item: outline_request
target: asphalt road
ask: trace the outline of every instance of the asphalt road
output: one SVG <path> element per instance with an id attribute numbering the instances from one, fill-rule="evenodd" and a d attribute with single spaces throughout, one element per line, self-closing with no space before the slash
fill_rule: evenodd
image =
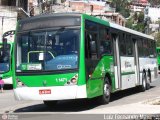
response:
<path id="1" fill-rule="evenodd" d="M 79 100 L 75 100 L 61 101 L 53 108 L 49 108 L 44 105 L 42 101 L 16 101 L 14 97 L 13 91 L 10 88 L 5 90 L 4 93 L 0 93 L 0 113 L 13 113 L 18 114 L 18 117 L 22 118 L 22 114 L 26 119 L 32 117 L 36 120 L 36 119 L 45 117 L 46 115 L 48 119 L 50 116 L 53 116 L 58 119 L 60 117 L 65 118 L 65 116 L 60 116 L 63 114 L 68 114 L 73 113 L 77 114 L 81 112 L 82 111 L 93 110 L 101 108 L 106 108 L 108 107 L 128 104 L 135 103 L 142 101 L 144 101 L 148 99 L 155 98 L 160 96 L 160 78 L 159 78 L 151 84 L 151 89 L 148 90 L 144 92 L 140 92 L 136 89 L 135 88 L 122 91 L 112 94 L 110 103 L 106 105 L 100 105 L 94 102 L 94 100 L 85 100 L 83 99 Z M 94 116 L 96 117 L 90 116 L 89 115 L 84 118 L 89 117 L 97 119 L 95 118 L 103 118 L 103 116 Z M 35 117 L 36 116 L 34 114 L 39 115 Z M 30 114 L 31 115 L 26 115 L 26 114 Z"/>

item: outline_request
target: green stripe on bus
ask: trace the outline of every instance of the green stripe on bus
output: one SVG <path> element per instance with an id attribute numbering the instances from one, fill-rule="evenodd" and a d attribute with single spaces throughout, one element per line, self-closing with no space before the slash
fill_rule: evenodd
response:
<path id="1" fill-rule="evenodd" d="M 121 75 L 126 75 L 135 74 L 135 72 L 125 72 L 121 73 Z"/>

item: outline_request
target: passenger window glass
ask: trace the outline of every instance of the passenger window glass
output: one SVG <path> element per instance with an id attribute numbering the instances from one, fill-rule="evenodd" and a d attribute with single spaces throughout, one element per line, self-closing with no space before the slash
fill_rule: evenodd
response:
<path id="1" fill-rule="evenodd" d="M 86 40 L 85 45 L 85 54 L 86 58 L 91 59 L 98 59 L 98 51 L 97 46 L 98 48 L 97 44 L 98 46 L 97 42 L 98 36 L 98 24 L 90 21 L 86 20 L 85 25 L 85 30 L 86 28 L 85 35 L 85 42 Z"/>
<path id="2" fill-rule="evenodd" d="M 120 42 L 119 40 L 120 44 L 120 55 L 122 56 L 126 56 L 126 47 L 125 42 L 126 44 L 125 39 L 125 34 L 122 34 L 121 38 L 120 36 Z"/>
<path id="3" fill-rule="evenodd" d="M 127 47 L 126 45 L 127 51 L 127 56 L 133 56 L 133 42 L 130 35 L 126 35 L 126 43 Z"/>
<path id="4" fill-rule="evenodd" d="M 138 49 L 139 57 L 145 56 L 143 54 L 143 46 L 142 39 L 141 39 L 139 40 L 138 41 Z"/>
<path id="5" fill-rule="evenodd" d="M 100 55 L 111 55 L 112 53 L 112 46 L 111 48 L 112 44 L 111 39 L 109 33 L 109 29 L 105 28 L 105 26 L 100 26 Z"/>

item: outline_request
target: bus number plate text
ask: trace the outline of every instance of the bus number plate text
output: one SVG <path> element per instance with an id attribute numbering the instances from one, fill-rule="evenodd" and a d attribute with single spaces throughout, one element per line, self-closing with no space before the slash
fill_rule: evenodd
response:
<path id="1" fill-rule="evenodd" d="M 43 90 L 39 90 L 39 93 L 40 95 L 45 94 L 51 94 L 51 90 L 50 89 L 47 89 Z"/>

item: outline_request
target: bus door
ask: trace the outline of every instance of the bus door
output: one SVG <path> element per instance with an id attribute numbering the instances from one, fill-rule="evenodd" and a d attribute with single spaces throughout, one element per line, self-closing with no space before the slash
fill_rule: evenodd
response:
<path id="1" fill-rule="evenodd" d="M 98 55 L 98 50 L 97 45 L 98 47 L 98 40 L 97 42 L 98 36 L 98 34 L 94 32 L 86 32 L 86 36 L 85 40 L 86 38 L 85 47 L 85 55 L 86 71 L 87 87 L 88 90 L 87 91 L 88 97 L 92 98 L 93 97 L 97 96 L 101 93 L 99 91 L 101 90 L 102 82 L 101 78 L 101 74 L 96 74 L 98 73 L 96 68 L 98 64 L 99 60 Z"/>
<path id="2" fill-rule="evenodd" d="M 131 39 L 133 40 L 133 45 L 134 43 L 133 47 L 133 51 L 135 51 L 134 54 L 134 59 L 135 57 L 134 61 L 135 69 L 136 81 L 136 85 L 139 85 L 140 83 L 140 72 L 139 61 L 138 48 L 137 42 L 138 42 L 135 38 Z"/>
<path id="3" fill-rule="evenodd" d="M 119 38 L 117 34 L 112 34 L 113 43 L 114 49 L 114 67 L 115 81 L 115 89 L 120 89 L 121 87 L 121 81 L 120 83 L 121 79 L 121 71 L 120 67 L 121 69 L 120 61 L 119 46 Z"/>

